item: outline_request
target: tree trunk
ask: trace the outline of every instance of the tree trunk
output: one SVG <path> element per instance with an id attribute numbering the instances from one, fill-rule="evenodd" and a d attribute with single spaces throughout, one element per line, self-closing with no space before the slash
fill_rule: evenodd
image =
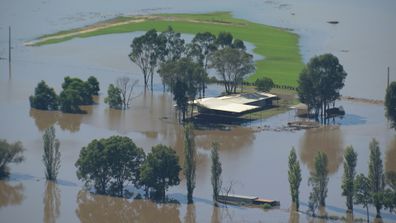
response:
<path id="1" fill-rule="evenodd" d="M 366 205 L 367 221 L 367 223 L 369 223 L 369 214 L 368 205 Z"/>

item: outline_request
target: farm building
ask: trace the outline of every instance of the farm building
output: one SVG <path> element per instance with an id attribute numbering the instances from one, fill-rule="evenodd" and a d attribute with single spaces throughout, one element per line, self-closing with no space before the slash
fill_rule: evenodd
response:
<path id="1" fill-rule="evenodd" d="M 263 109 L 273 107 L 273 101 L 279 98 L 275 95 L 271 94 L 262 92 L 256 92 L 254 93 L 246 93 L 216 97 L 211 97 L 199 99 L 195 100 L 194 102 L 197 107 L 200 114 L 222 115 L 227 116 L 239 116 L 251 112 Z"/>

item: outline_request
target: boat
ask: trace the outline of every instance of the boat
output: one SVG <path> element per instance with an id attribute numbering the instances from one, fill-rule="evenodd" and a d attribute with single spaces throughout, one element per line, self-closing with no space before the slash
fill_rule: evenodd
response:
<path id="1" fill-rule="evenodd" d="M 254 206 L 269 205 L 272 207 L 280 206 L 280 202 L 275 200 L 269 199 L 260 198 L 256 196 L 249 196 L 232 194 L 228 194 L 226 195 L 219 195 L 217 199 L 217 201 L 221 202 L 221 203 L 237 205 L 248 206 Z"/>

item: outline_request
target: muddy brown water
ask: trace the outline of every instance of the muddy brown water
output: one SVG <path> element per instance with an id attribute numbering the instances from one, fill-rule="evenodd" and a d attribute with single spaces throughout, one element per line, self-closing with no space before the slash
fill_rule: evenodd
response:
<path id="1" fill-rule="evenodd" d="M 87 5 L 66 7 L 62 1 L 44 1 L 40 2 L 28 1 L 14 3 L 1 1 L 0 42 L 0 58 L 5 56 L 7 39 L 4 33 L 9 23 L 15 26 L 14 58 L 12 74 L 9 78 L 7 61 L 0 59 L 0 137 L 12 141 L 21 140 L 26 149 L 24 162 L 18 165 L 10 165 L 11 173 L 10 180 L 0 181 L 0 222 L 211 222 L 304 222 L 313 221 L 302 214 L 298 215 L 289 212 L 290 200 L 287 178 L 287 158 L 290 150 L 294 145 L 302 165 L 301 210 L 305 211 L 310 189 L 306 183 L 313 166 L 313 157 L 317 151 L 323 151 L 328 155 L 330 179 L 326 213 L 343 216 L 345 212 L 345 199 L 341 195 L 340 187 L 343 168 L 342 156 L 345 146 L 352 145 L 358 153 L 357 172 L 366 174 L 368 170 L 368 146 L 373 136 L 379 141 L 385 170 L 396 170 L 396 136 L 394 130 L 390 130 L 384 115 L 384 106 L 348 101 L 340 101 L 347 113 L 344 119 L 334 120 L 334 126 L 298 131 L 274 131 L 295 118 L 292 111 L 264 120 L 253 121 L 240 126 L 212 129 L 201 128 L 195 131 L 198 153 L 197 184 L 194 193 L 194 205 L 187 205 L 185 181 L 168 191 L 169 196 L 181 204 L 157 204 L 150 201 L 125 199 L 92 194 L 84 190 L 83 183 L 77 180 L 74 164 L 78 157 L 80 149 L 92 140 L 117 134 L 130 137 L 148 153 L 152 146 L 161 143 L 173 146 L 183 163 L 183 130 L 177 122 L 171 96 L 162 92 L 162 86 L 156 75 L 154 93 L 144 92 L 141 85 L 137 87 L 131 109 L 124 111 L 110 110 L 103 102 L 108 84 L 113 83 L 117 77 L 127 75 L 142 82 L 140 72 L 128 59 L 130 41 L 140 33 L 104 36 L 87 39 L 78 39 L 60 44 L 40 47 L 23 47 L 22 42 L 42 34 L 89 23 L 114 15 L 119 11 L 125 12 L 158 11 L 158 6 L 150 0 L 133 10 L 117 6 L 90 9 Z M 370 59 L 358 56 L 365 53 L 358 51 L 359 41 L 355 42 L 351 51 L 347 53 L 339 52 L 348 38 L 341 38 L 355 17 L 348 21 L 343 12 L 344 20 L 338 25 L 313 31 L 317 22 L 307 23 L 305 16 L 283 21 L 293 11 L 300 15 L 307 1 L 299 5 L 274 1 L 229 4 L 199 3 L 182 4 L 171 0 L 172 10 L 160 9 L 161 12 L 188 11 L 195 5 L 197 10 L 229 9 L 239 16 L 278 25 L 294 25 L 297 30 L 302 29 L 302 53 L 304 58 L 323 50 L 323 46 L 338 52 L 351 71 L 351 80 L 362 80 L 364 86 L 374 81 L 374 98 L 383 98 L 382 82 L 364 72 L 364 78 L 356 74 L 366 68 L 357 65 L 356 58 Z M 101 85 L 101 93 L 97 99 L 98 104 L 84 107 L 88 114 L 81 115 L 66 114 L 30 109 L 28 99 L 39 81 L 44 80 L 59 93 L 62 80 L 65 75 L 78 76 L 83 79 L 95 74 Z M 212 206 L 210 176 L 210 147 L 213 140 L 221 143 L 220 154 L 223 170 L 223 186 L 233 185 L 233 193 L 256 196 L 278 200 L 282 203 L 279 209 L 269 210 L 231 206 L 216 208 Z M 57 136 L 61 143 L 62 160 L 58 184 L 47 183 L 44 178 L 44 171 L 41 159 L 43 129 L 55 125 Z M 351 96 L 360 97 L 361 90 L 369 88 L 354 85 L 347 79 L 345 92 L 352 92 Z M 376 5 L 374 12 L 388 15 L 388 9 L 393 8 L 393 3 L 387 3 L 387 11 Z M 208 86 L 208 95 L 216 95 L 223 89 L 218 86 Z M 365 218 L 365 212 L 361 206 L 357 206 L 355 211 L 356 217 Z M 395 216 L 383 211 L 385 222 L 396 222 Z M 331 34 L 322 41 L 308 42 L 313 38 L 321 39 L 326 32 Z M 373 68 L 383 67 L 383 62 L 375 61 Z M 17 16 L 24 11 L 30 19 Z M 383 51 L 381 47 L 373 51 L 378 55 Z M 263 131 L 265 125 L 275 130 Z M 131 2 L 119 1 L 129 6 Z M 265 18 L 262 10 L 269 12 Z M 301 24 L 309 27 L 304 31 Z M 23 9 L 18 4 L 26 3 Z M 361 95 L 368 95 L 368 90 Z M 369 212 L 374 216 L 374 209 Z"/>

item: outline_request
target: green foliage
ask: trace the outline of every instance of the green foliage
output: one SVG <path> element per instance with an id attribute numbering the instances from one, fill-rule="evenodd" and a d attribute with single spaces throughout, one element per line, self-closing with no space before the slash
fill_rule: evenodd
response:
<path id="1" fill-rule="evenodd" d="M 62 87 L 64 91 L 71 89 L 77 92 L 80 97 L 81 97 L 82 101 L 80 105 L 88 105 L 93 104 L 92 94 L 93 95 L 98 93 L 93 89 L 94 87 L 87 81 L 85 82 L 78 78 L 72 78 L 68 76 L 64 78 L 64 82 L 62 83 Z M 92 81 L 92 76 L 91 78 L 91 83 Z"/>
<path id="2" fill-rule="evenodd" d="M 193 132 L 192 131 L 192 125 L 188 123 L 185 127 L 184 134 L 184 151 L 185 155 L 184 170 L 185 180 L 186 178 L 187 195 L 188 203 L 193 203 L 193 193 L 195 186 L 195 182 L 196 160 L 196 151 Z"/>
<path id="3" fill-rule="evenodd" d="M 73 89 L 67 89 L 63 91 L 62 91 L 59 97 L 60 106 L 60 110 L 65 113 L 82 113 L 82 111 L 79 106 L 80 105 L 83 103 L 83 99 L 80 95 L 78 91 Z"/>
<path id="4" fill-rule="evenodd" d="M 236 89 L 239 84 L 241 84 L 245 76 L 255 71 L 255 67 L 253 59 L 253 56 L 249 54 L 242 50 L 227 47 L 213 53 L 211 57 L 211 67 L 215 69 L 224 83 L 226 94 L 236 93 Z"/>
<path id="5" fill-rule="evenodd" d="M 374 138 L 370 143 L 369 148 L 370 152 L 369 161 L 369 170 L 368 177 L 370 184 L 373 205 L 375 206 L 377 213 L 377 217 L 380 218 L 380 210 L 382 209 L 383 203 L 383 195 L 385 184 L 384 180 L 385 180 L 384 176 L 383 165 L 381 157 L 381 153 L 378 142 Z"/>
<path id="6" fill-rule="evenodd" d="M 58 108 L 58 98 L 53 88 L 51 88 L 44 82 L 46 81 L 40 81 L 35 89 L 35 94 L 29 97 L 30 105 L 33 108 L 44 110 L 57 110 Z"/>
<path id="7" fill-rule="evenodd" d="M 181 38 L 181 34 L 177 32 L 176 33 L 170 25 L 167 30 L 161 33 L 158 37 L 159 41 L 162 43 L 158 44 L 164 48 L 162 53 L 160 57 L 162 57 L 160 60 L 164 62 L 169 61 L 174 61 L 180 59 L 180 58 L 183 53 L 185 49 L 184 43 L 184 39 Z"/>
<path id="8" fill-rule="evenodd" d="M 301 171 L 300 165 L 298 159 L 297 161 L 297 156 L 294 147 L 293 147 L 289 155 L 289 161 L 288 165 L 289 167 L 288 174 L 288 178 L 290 186 L 290 191 L 292 199 L 292 202 L 296 204 L 296 211 L 300 210 L 299 209 L 299 187 L 302 180 Z"/>
<path id="9" fill-rule="evenodd" d="M 24 149 L 21 142 L 9 143 L 6 140 L 0 139 L 0 178 L 7 177 L 9 174 L 9 169 L 7 165 L 7 164 L 12 163 L 18 163 L 22 162 L 24 158 L 22 154 L 24 150 Z"/>
<path id="10" fill-rule="evenodd" d="M 354 203 L 357 204 L 361 204 L 362 206 L 366 208 L 367 217 L 367 221 L 369 221 L 369 216 L 368 207 L 370 203 L 372 203 L 370 180 L 362 174 L 358 174 L 360 175 L 357 175 L 354 181 Z"/>
<path id="11" fill-rule="evenodd" d="M 229 47 L 233 46 L 232 45 L 233 35 L 231 33 L 227 32 L 220 32 L 218 35 L 218 36 L 216 40 L 216 44 L 222 48 Z"/>
<path id="12" fill-rule="evenodd" d="M 312 185 L 312 192 L 310 193 L 309 200 L 309 206 L 312 213 L 314 215 L 317 207 L 320 206 L 324 207 L 325 205 L 325 200 L 327 196 L 327 187 L 329 179 L 327 165 L 328 167 L 328 159 L 326 154 L 322 152 L 318 152 L 314 159 L 315 166 L 315 170 L 311 174 L 311 176 L 308 181 L 309 185 Z"/>
<path id="13" fill-rule="evenodd" d="M 75 165 L 77 168 L 77 177 L 83 180 L 87 186 L 93 186 L 98 194 L 110 194 L 118 196 L 122 196 L 124 192 L 124 185 L 128 182 L 132 182 L 136 187 L 139 183 L 140 167 L 145 158 L 144 152 L 141 148 L 137 147 L 129 137 L 116 136 L 91 141 L 87 146 L 82 148 L 78 159 Z"/>
<path id="14" fill-rule="evenodd" d="M 169 186 L 177 185 L 180 183 L 179 174 L 181 168 L 179 164 L 178 157 L 175 151 L 170 147 L 160 144 L 152 147 L 152 151 L 148 154 L 146 159 L 142 165 L 140 169 L 140 176 L 141 184 L 145 186 L 154 190 L 159 198 L 165 199 L 165 193 Z"/>
<path id="15" fill-rule="evenodd" d="M 384 204 L 385 208 L 392 212 L 396 213 L 396 172 L 394 171 L 390 171 L 386 173 L 386 183 L 388 187 L 385 191 L 384 194 Z"/>
<path id="16" fill-rule="evenodd" d="M 261 209 L 262 208 L 266 210 L 270 209 L 273 207 L 269 204 L 265 203 L 266 204 L 261 205 Z"/>
<path id="17" fill-rule="evenodd" d="M 274 84 L 272 80 L 272 79 L 265 77 L 261 78 L 260 78 L 255 81 L 255 85 L 257 90 L 259 91 L 268 92 L 273 88 Z"/>
<path id="18" fill-rule="evenodd" d="M 298 94 L 301 101 L 309 106 L 309 109 L 314 109 L 316 117 L 318 117 L 320 111 L 322 116 L 325 115 L 325 112 L 329 105 L 340 97 L 339 91 L 343 88 L 345 79 L 347 74 L 344 70 L 342 65 L 339 63 L 338 58 L 330 54 L 323 54 L 325 55 L 316 56 L 311 59 L 300 74 L 298 82 Z"/>
<path id="19" fill-rule="evenodd" d="M 110 108 L 121 109 L 122 107 L 121 90 L 117 87 L 112 84 L 110 84 L 107 91 L 108 95 L 105 99 L 105 103 L 109 104 L 109 106 Z"/>
<path id="20" fill-rule="evenodd" d="M 213 192 L 213 200 L 216 202 L 222 186 L 222 182 L 221 177 L 222 169 L 219 155 L 218 151 L 219 149 L 219 145 L 218 143 L 214 143 L 212 144 L 211 157 L 212 162 L 211 171 L 211 181 Z"/>
<path id="21" fill-rule="evenodd" d="M 100 90 L 99 83 L 97 79 L 93 76 L 90 76 L 87 81 L 87 83 L 89 87 L 89 94 L 92 95 L 98 95 Z"/>
<path id="22" fill-rule="evenodd" d="M 344 152 L 344 172 L 342 180 L 342 184 L 341 186 L 343 191 L 341 195 L 346 196 L 346 204 L 349 212 L 353 213 L 353 206 L 354 184 L 354 179 L 356 175 L 356 171 L 355 171 L 357 160 L 357 154 L 354 150 L 352 146 L 348 146 Z"/>
<path id="23" fill-rule="evenodd" d="M 389 120 L 390 120 L 392 129 L 393 128 L 396 128 L 396 82 L 392 82 L 388 87 L 386 90 L 385 101 L 385 105 L 386 115 Z"/>
<path id="24" fill-rule="evenodd" d="M 246 47 L 243 41 L 239 39 L 235 39 L 232 44 L 231 47 L 234 48 L 244 50 L 246 50 Z"/>
<path id="25" fill-rule="evenodd" d="M 55 128 L 52 126 L 45 130 L 43 137 L 44 152 L 42 158 L 45 167 L 45 171 L 46 179 L 49 180 L 56 181 L 60 166 L 60 161 L 61 155 L 59 149 L 60 144 L 59 140 L 55 138 Z"/>

